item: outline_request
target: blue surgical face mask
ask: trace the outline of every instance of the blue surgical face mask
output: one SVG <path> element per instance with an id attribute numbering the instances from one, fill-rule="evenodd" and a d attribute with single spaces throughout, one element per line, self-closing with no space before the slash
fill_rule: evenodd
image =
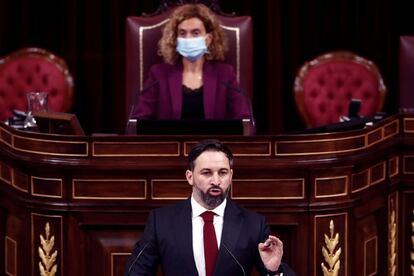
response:
<path id="1" fill-rule="evenodd" d="M 182 38 L 178 37 L 177 39 L 177 43 L 176 50 L 184 57 L 192 61 L 194 61 L 198 59 L 202 56 L 208 51 L 207 48 L 205 41 L 205 37 L 186 38 Z"/>

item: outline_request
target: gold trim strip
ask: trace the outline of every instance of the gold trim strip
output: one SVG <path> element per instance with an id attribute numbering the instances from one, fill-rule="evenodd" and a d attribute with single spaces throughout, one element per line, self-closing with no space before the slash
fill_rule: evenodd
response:
<path id="1" fill-rule="evenodd" d="M 374 185 L 385 180 L 386 178 L 386 165 L 384 160 L 383 162 L 379 163 L 376 164 L 360 172 L 351 175 L 353 180 L 355 176 L 360 175 L 366 173 L 368 178 L 365 185 L 357 189 L 351 191 L 351 193 L 355 193 L 363 190 L 369 188 L 369 187 Z M 381 178 L 375 181 L 371 182 L 372 178 L 372 171 L 375 166 L 382 166 L 382 174 Z"/>
<path id="2" fill-rule="evenodd" d="M 384 141 L 388 139 L 393 136 L 397 135 L 399 130 L 399 121 L 396 119 L 377 129 L 375 129 L 367 133 L 353 136 L 327 139 L 303 140 L 281 141 L 275 141 L 275 156 L 290 156 L 311 155 L 316 155 L 327 154 L 352 152 L 369 148 L 376 144 Z M 321 142 L 339 142 L 345 140 L 354 139 L 358 139 L 363 137 L 364 141 L 364 146 L 354 148 L 345 150 L 339 150 L 315 152 L 310 152 L 288 153 L 278 153 L 278 145 L 287 144 L 303 143 L 308 145 L 312 143 Z M 368 139 L 369 135 L 375 131 L 378 131 L 380 128 L 382 133 L 382 138 L 372 143 L 368 144 Z M 393 124 L 397 124 L 396 131 L 392 133 L 385 136 L 385 129 Z"/>
<path id="3" fill-rule="evenodd" d="M 13 182 L 13 171 L 12 173 L 13 168 L 7 165 L 0 162 L 0 180 L 4 181 L 7 184 L 13 186 L 12 184 Z M 2 172 L 1 174 L 3 167 L 8 167 L 10 170 L 10 177 L 11 177 L 10 181 L 2 177 Z"/>
<path id="4" fill-rule="evenodd" d="M 92 156 L 95 157 L 124 157 L 122 156 L 129 157 L 141 157 L 162 156 L 180 156 L 180 142 L 170 141 L 167 141 L 163 142 L 92 142 Z M 112 144 L 115 145 L 123 145 L 123 146 L 136 144 L 137 145 L 141 144 L 144 145 L 151 145 L 164 144 L 168 145 L 171 144 L 171 145 L 175 144 L 177 147 L 177 152 L 173 154 L 161 154 L 163 153 L 157 154 L 105 154 L 96 154 L 95 151 L 95 146 L 99 144 L 106 145 Z"/>
<path id="5" fill-rule="evenodd" d="M 414 174 L 414 170 L 412 171 L 407 171 L 406 168 L 406 159 L 409 158 L 414 158 L 414 155 L 403 155 L 403 174 Z"/>
<path id="6" fill-rule="evenodd" d="M 293 181 L 301 181 L 302 190 L 301 192 L 301 196 L 281 197 L 253 197 L 255 196 L 247 197 L 237 197 L 233 196 L 233 188 L 231 189 L 230 194 L 232 199 L 250 199 L 254 200 L 258 199 L 263 200 L 276 199 L 281 200 L 302 199 L 306 198 L 305 197 L 305 179 L 303 178 L 298 178 L 294 179 L 233 179 L 233 182 L 255 182 L 253 181 L 262 182 L 272 182 Z"/>
<path id="7" fill-rule="evenodd" d="M 243 142 L 231 141 L 225 141 L 224 143 L 229 146 L 230 146 L 233 144 L 250 144 L 248 145 L 257 144 L 267 144 L 268 151 L 267 153 L 259 154 L 255 153 L 249 154 L 237 153 L 233 153 L 233 156 L 238 157 L 245 156 L 249 157 L 250 156 L 271 156 L 272 153 L 271 148 L 272 142 L 268 141 L 270 142 L 262 141 L 264 142 L 254 141 Z"/>
<path id="8" fill-rule="evenodd" d="M 184 197 L 155 197 L 154 194 L 154 181 L 159 182 L 186 182 L 188 181 L 184 178 L 185 179 L 152 179 L 151 182 L 151 199 L 158 200 L 180 200 L 188 198 L 189 195 Z"/>
<path id="9" fill-rule="evenodd" d="M 188 158 L 189 152 L 187 152 L 187 145 L 190 144 L 195 144 L 199 142 L 200 141 L 185 141 L 183 144 L 183 154 L 186 158 L 187 156 Z"/>
<path id="10" fill-rule="evenodd" d="M 5 271 L 6 275 L 11 276 L 13 276 L 18 275 L 17 270 L 17 241 L 16 241 L 8 236 L 7 234 L 5 237 Z M 14 244 L 14 249 L 15 247 L 14 254 L 14 272 L 17 274 L 12 274 L 12 273 L 8 271 L 8 255 L 7 244 L 8 240 Z"/>
<path id="11" fill-rule="evenodd" d="M 374 257 L 375 263 L 375 270 L 373 273 L 366 275 L 369 276 L 377 275 L 378 267 L 377 259 L 378 253 L 378 238 L 377 236 L 373 236 L 373 237 L 369 239 L 364 241 L 364 269 L 363 267 L 364 274 L 364 276 L 366 272 L 367 254 L 367 245 L 371 240 L 375 240 L 375 259 Z M 389 273 L 388 275 L 390 275 Z"/>
<path id="12" fill-rule="evenodd" d="M 156 24 L 152 25 L 139 27 L 139 60 L 140 74 L 139 79 L 140 77 L 140 90 L 142 90 L 144 81 L 143 67 L 144 61 L 143 63 L 144 58 L 143 49 L 143 41 L 144 43 L 143 35 L 144 31 L 156 28 L 161 26 L 170 20 L 169 19 L 169 18 L 166 19 Z"/>
<path id="13" fill-rule="evenodd" d="M 272 152 L 271 147 L 273 142 L 269 141 L 243 141 L 245 142 L 237 141 L 222 141 L 222 143 L 226 144 L 226 145 L 231 147 L 232 144 L 243 144 L 247 145 L 256 144 L 267 144 L 268 150 L 268 152 L 263 154 L 254 154 L 256 153 L 251 154 L 235 153 L 233 151 L 233 156 L 237 157 L 240 156 L 248 156 L 246 157 L 252 156 L 250 157 L 257 156 L 271 156 Z M 188 151 L 187 153 L 187 148 L 188 144 L 196 144 L 200 141 L 185 141 L 183 144 L 183 153 L 185 157 L 188 157 L 189 153 Z"/>
<path id="14" fill-rule="evenodd" d="M 11 143 L 9 143 L 5 140 L 2 137 L 1 132 L 0 135 L 0 141 L 7 145 L 10 145 L 8 146 L 12 147 L 13 138 L 12 140 L 13 134 L 9 131 L 5 129 L 5 128 L 1 126 L 0 129 L 0 131 L 4 131 L 5 132 L 9 135 L 10 135 L 11 139 Z"/>
<path id="15" fill-rule="evenodd" d="M 60 222 L 60 240 L 61 252 L 58 264 L 60 263 L 60 275 L 63 275 L 64 265 L 63 261 L 64 259 L 64 254 L 63 233 L 63 217 L 60 215 L 45 215 L 37 213 L 32 212 L 31 215 L 31 234 L 32 254 L 32 261 L 31 259 L 32 265 L 32 269 L 33 273 L 35 271 L 35 267 L 34 260 L 36 255 L 35 254 L 35 247 L 34 226 L 34 216 L 46 218 L 58 218 Z"/>
<path id="16" fill-rule="evenodd" d="M 403 129 L 404 133 L 414 133 L 414 128 L 413 130 L 409 130 L 407 127 L 407 122 L 410 121 L 414 121 L 414 118 L 404 118 L 403 121 L 404 128 Z"/>
<path id="17" fill-rule="evenodd" d="M 369 178 L 370 186 L 372 186 L 376 184 L 385 180 L 386 178 L 386 165 L 384 160 L 383 162 L 382 162 L 370 167 L 369 170 Z M 375 181 L 371 182 L 372 178 L 372 172 L 376 166 L 382 166 L 382 174 L 381 178 Z"/>
<path id="18" fill-rule="evenodd" d="M 275 155 L 278 156 L 289 156 L 310 155 L 316 155 L 325 154 L 340 153 L 351 152 L 363 149 L 367 148 L 366 147 L 366 143 L 367 143 L 365 135 L 356 135 L 356 136 L 327 139 L 304 140 L 280 141 L 276 141 L 275 144 Z M 342 150 L 331 151 L 321 152 L 310 152 L 288 153 L 278 153 L 278 145 L 285 144 L 291 144 L 300 143 L 307 144 L 325 142 L 337 142 L 345 140 L 355 139 L 359 139 L 360 138 L 364 138 L 364 146 L 358 147 L 352 149 Z"/>
<path id="19" fill-rule="evenodd" d="M 222 28 L 230 31 L 234 31 L 235 32 L 236 40 L 236 71 L 237 81 L 240 82 L 240 28 L 238 27 L 233 27 L 222 25 L 221 26 Z"/>
<path id="20" fill-rule="evenodd" d="M 147 180 L 143 179 L 72 179 L 72 198 L 75 199 L 85 199 L 104 200 L 143 200 L 147 198 Z M 120 182 L 144 182 L 144 197 L 136 197 L 132 196 L 128 197 L 103 197 L 105 196 L 100 197 L 96 196 L 77 196 L 76 193 L 75 183 L 76 181 L 89 182 L 109 182 L 113 181 Z"/>
<path id="21" fill-rule="evenodd" d="M 314 238 L 313 244 L 315 245 L 317 244 L 316 239 L 317 241 L 316 233 L 317 235 L 316 226 L 316 220 L 319 218 L 334 217 L 345 216 L 344 223 L 345 225 L 344 242 L 345 251 L 343 255 L 344 259 L 345 259 L 344 264 L 344 274 L 342 275 L 348 275 L 347 272 L 347 265 L 348 245 L 347 237 L 348 235 L 348 213 L 334 213 L 323 215 L 315 215 L 314 218 L 313 228 Z M 314 275 L 319 275 L 316 270 L 317 269 L 317 265 L 316 254 L 317 246 L 314 246 L 314 250 L 313 254 L 314 258 L 314 265 L 315 263 L 314 270 Z"/>
<path id="22" fill-rule="evenodd" d="M 63 179 L 55 178 L 49 178 L 32 176 L 31 175 L 30 179 L 32 195 L 34 196 L 50 198 L 62 198 L 63 196 Z M 49 181 L 58 181 L 60 185 L 60 193 L 59 195 L 55 195 L 36 193 L 34 191 L 34 179 L 44 180 Z"/>
<path id="23" fill-rule="evenodd" d="M 368 146 L 372 146 L 381 142 L 384 138 L 384 128 L 382 127 L 378 129 L 375 129 L 371 131 L 366 134 L 366 145 Z M 376 131 L 380 131 L 381 134 L 380 135 L 381 138 L 371 143 L 369 143 L 368 139 L 371 134 L 375 132 L 378 132 Z"/>
<path id="24" fill-rule="evenodd" d="M 314 181 L 315 198 L 328 198 L 335 197 L 344 196 L 348 195 L 348 191 L 349 179 L 347 175 L 342 175 L 344 176 L 327 177 L 315 178 Z M 344 191 L 342 193 L 336 194 L 322 195 L 318 195 L 317 185 L 317 181 L 320 180 L 333 180 L 336 179 L 345 179 Z"/>
<path id="25" fill-rule="evenodd" d="M 369 169 L 366 169 L 362 171 L 354 174 L 352 174 L 352 181 L 353 181 L 355 176 L 365 174 L 366 172 L 366 184 L 363 186 L 359 188 L 354 190 L 351 190 L 351 193 L 355 193 L 366 189 L 369 188 L 370 174 Z M 352 187 L 350 188 L 352 189 Z"/>
<path id="26" fill-rule="evenodd" d="M 383 140 L 385 140 L 389 138 L 398 134 L 399 133 L 400 125 L 399 120 L 397 119 L 394 120 L 388 123 L 382 127 L 383 129 L 383 136 L 384 134 Z M 386 136 L 386 134 L 385 129 L 391 125 L 393 124 L 397 124 L 395 132 L 391 133 Z"/>
<path id="27" fill-rule="evenodd" d="M 114 270 L 114 256 L 130 256 L 131 254 L 132 253 L 116 252 L 111 252 L 111 265 L 110 263 L 111 269 L 110 267 L 111 271 L 111 276 L 114 276 L 115 275 Z"/>
<path id="28" fill-rule="evenodd" d="M 14 168 L 12 168 L 12 186 L 16 189 L 23 192 L 28 193 L 29 193 L 29 191 L 27 188 L 26 190 L 20 187 L 15 184 L 15 172 L 16 172 Z"/>
<path id="29" fill-rule="evenodd" d="M 395 156 L 391 158 L 390 158 L 388 162 L 391 163 L 393 159 L 394 160 L 395 158 L 395 163 L 396 169 L 395 173 L 390 173 L 389 171 L 389 177 L 391 178 L 399 174 L 399 156 Z"/>
<path id="30" fill-rule="evenodd" d="M 88 156 L 88 142 L 74 141 L 63 141 L 42 139 L 34 138 L 30 138 L 22 136 L 17 135 L 13 135 L 12 138 L 12 147 L 13 149 L 18 151 L 37 154 L 41 155 L 58 156 L 79 156 L 83 157 Z M 15 146 L 15 139 L 18 138 L 24 140 L 35 141 L 45 143 L 68 144 L 85 145 L 85 153 L 78 154 L 68 153 L 64 153 L 44 152 L 36 151 L 19 148 Z"/>

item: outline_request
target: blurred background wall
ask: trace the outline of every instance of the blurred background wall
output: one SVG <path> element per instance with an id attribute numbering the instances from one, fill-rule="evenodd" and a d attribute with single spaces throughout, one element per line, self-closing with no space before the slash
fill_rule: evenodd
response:
<path id="1" fill-rule="evenodd" d="M 375 62 L 383 75 L 388 91 L 385 107 L 386 113 L 394 113 L 398 111 L 398 44 L 400 35 L 414 35 L 413 12 L 411 1 L 393 0 L 220 0 L 220 5 L 225 12 L 234 12 L 238 15 L 249 15 L 253 17 L 254 31 L 254 77 L 255 87 L 253 105 L 259 134 L 280 134 L 304 128 L 296 111 L 292 91 L 294 77 L 297 71 L 304 62 L 328 51 L 339 50 L 350 50 Z M 0 0 L 0 57 L 24 47 L 39 47 L 47 49 L 65 59 L 75 80 L 75 112 L 87 133 L 101 132 L 114 133 L 122 133 L 125 127 L 124 92 L 124 66 L 125 38 L 124 29 L 126 16 L 155 12 L 160 0 Z"/>

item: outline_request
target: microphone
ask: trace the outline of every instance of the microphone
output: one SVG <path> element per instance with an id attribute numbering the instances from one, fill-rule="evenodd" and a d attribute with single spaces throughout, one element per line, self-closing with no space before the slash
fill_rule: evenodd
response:
<path id="1" fill-rule="evenodd" d="M 136 102 L 140 94 L 141 95 L 143 94 L 159 83 L 159 81 L 153 81 L 153 82 L 148 85 L 147 85 L 142 89 L 137 92 L 139 93 L 135 93 L 133 100 L 131 103 L 130 110 L 129 118 L 127 119 L 131 119 L 132 114 L 134 111 Z"/>
<path id="2" fill-rule="evenodd" d="M 351 100 L 348 106 L 348 116 L 350 119 L 355 118 L 360 118 L 359 113 L 361 105 L 361 100 L 359 99 L 351 99 Z"/>
<path id="3" fill-rule="evenodd" d="M 131 263 L 131 265 L 130 265 L 126 274 L 126 276 L 129 276 L 132 269 L 132 268 L 138 260 L 139 258 L 143 253 L 150 243 L 151 242 L 147 242 L 139 252 L 135 258 Z"/>
<path id="4" fill-rule="evenodd" d="M 135 109 L 135 105 L 138 98 L 138 95 L 142 95 L 143 94 L 151 88 L 159 83 L 159 81 L 154 81 L 148 85 L 147 85 L 141 90 L 137 92 L 139 93 L 135 93 L 134 97 L 130 105 L 130 111 L 126 127 L 126 133 L 129 134 L 137 134 L 135 133 L 136 129 L 136 124 L 137 120 L 132 118 L 132 115 Z"/>
<path id="5" fill-rule="evenodd" d="M 246 276 L 246 275 L 245 271 L 243 267 L 234 255 L 228 248 L 224 243 L 221 243 L 226 250 L 228 252 L 238 265 L 242 271 L 244 276 Z"/>
<path id="6" fill-rule="evenodd" d="M 225 86 L 225 87 L 229 89 L 237 92 L 243 96 L 247 102 L 248 107 L 250 114 L 250 118 L 249 118 L 251 126 L 255 129 L 255 122 L 253 113 L 253 109 L 252 104 L 250 100 L 243 92 L 239 87 L 233 85 L 229 82 L 221 81 L 221 84 Z"/>

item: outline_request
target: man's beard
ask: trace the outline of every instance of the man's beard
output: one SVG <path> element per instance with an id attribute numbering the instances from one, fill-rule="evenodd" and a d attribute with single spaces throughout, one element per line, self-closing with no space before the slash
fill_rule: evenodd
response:
<path id="1" fill-rule="evenodd" d="M 213 209 L 220 205 L 224 200 L 227 196 L 229 191 L 229 187 L 226 191 L 223 191 L 221 187 L 217 186 L 213 186 L 208 189 L 206 193 L 204 192 L 195 185 L 194 184 L 195 190 L 195 191 L 204 203 L 211 209 Z M 220 189 L 222 193 L 216 196 L 211 195 L 209 192 L 212 189 Z"/>

